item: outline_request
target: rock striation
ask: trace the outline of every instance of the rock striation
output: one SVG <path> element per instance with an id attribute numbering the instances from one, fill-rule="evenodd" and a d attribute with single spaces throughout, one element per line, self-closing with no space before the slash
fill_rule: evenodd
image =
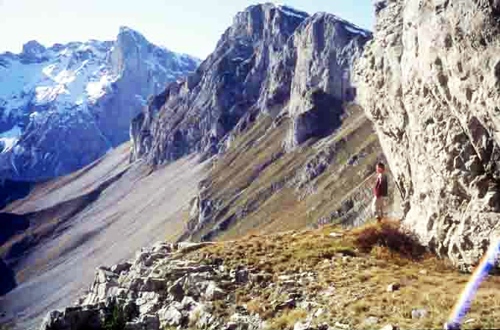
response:
<path id="1" fill-rule="evenodd" d="M 376 32 L 357 67 L 358 99 L 375 126 L 382 146 L 403 196 L 404 202 L 405 223 L 418 233 L 422 240 L 442 256 L 449 257 L 456 265 L 466 268 L 478 261 L 491 240 L 497 235 L 500 224 L 500 171 L 499 132 L 500 64 L 499 9 L 497 1 L 387 1 L 383 0 L 376 3 Z"/>

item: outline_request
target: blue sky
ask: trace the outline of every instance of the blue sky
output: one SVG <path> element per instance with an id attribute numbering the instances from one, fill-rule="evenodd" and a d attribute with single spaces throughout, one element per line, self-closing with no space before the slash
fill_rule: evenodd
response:
<path id="1" fill-rule="evenodd" d="M 252 4 L 261 3 L 257 1 L 233 0 L 65 0 L 0 0 L 0 52 L 11 51 L 16 53 L 20 52 L 24 42 L 35 39 L 48 47 L 57 42 L 63 43 L 71 41 L 85 41 L 89 39 L 114 40 L 120 26 L 127 26 L 141 32 L 150 41 L 173 50 L 186 53 L 203 58 L 213 51 L 220 36 L 231 23 L 235 14 Z M 371 30 L 373 23 L 372 0 L 287 0 L 274 3 L 285 4 L 310 13 L 321 11 L 333 13 L 360 26 Z"/>

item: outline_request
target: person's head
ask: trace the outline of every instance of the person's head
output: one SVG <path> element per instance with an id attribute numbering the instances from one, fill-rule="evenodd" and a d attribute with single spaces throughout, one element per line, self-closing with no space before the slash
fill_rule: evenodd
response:
<path id="1" fill-rule="evenodd" d="M 378 164 L 377 162 L 376 168 L 376 172 L 379 173 L 384 173 L 385 169 L 385 167 L 384 163 L 380 162 Z"/>

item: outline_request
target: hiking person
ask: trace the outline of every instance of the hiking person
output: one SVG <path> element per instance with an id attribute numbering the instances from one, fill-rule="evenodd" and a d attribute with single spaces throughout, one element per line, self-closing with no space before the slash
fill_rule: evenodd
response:
<path id="1" fill-rule="evenodd" d="M 386 199 L 388 195 L 388 188 L 387 177 L 384 172 L 385 172 L 385 167 L 384 163 L 380 162 L 376 166 L 377 179 L 375 186 L 373 190 L 374 196 L 372 207 L 373 212 L 376 216 L 377 222 L 381 222 L 381 221 L 384 216 L 385 209 Z"/>

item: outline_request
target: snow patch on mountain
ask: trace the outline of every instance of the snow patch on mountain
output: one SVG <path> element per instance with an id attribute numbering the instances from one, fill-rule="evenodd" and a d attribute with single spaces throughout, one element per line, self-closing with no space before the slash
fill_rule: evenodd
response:
<path id="1" fill-rule="evenodd" d="M 5 132 L 0 134 L 0 152 L 5 152 L 11 150 L 15 145 L 22 133 L 22 131 L 20 127 L 16 125 L 8 131 Z"/>
<path id="2" fill-rule="evenodd" d="M 278 5 L 278 9 L 285 14 L 291 16 L 295 16 L 301 18 L 306 18 L 310 15 L 305 12 L 300 11 L 285 5 Z"/>
<path id="3" fill-rule="evenodd" d="M 43 54 L 47 60 L 40 63 L 23 63 L 21 56 L 5 59 L 0 67 L 0 101 L 4 110 L 3 117 L 9 116 L 12 112 L 25 111 L 24 107 L 31 103 L 38 106 L 49 105 L 57 101 L 49 110 L 63 112 L 76 106 L 85 110 L 89 102 L 93 103 L 106 93 L 106 86 L 115 81 L 119 76 L 112 76 L 106 62 L 107 53 L 111 49 L 105 48 L 100 50 L 89 45 L 81 44 L 72 47 L 68 46 L 59 51 L 47 50 Z M 77 61 L 83 57 L 87 58 L 82 61 Z"/>
<path id="4" fill-rule="evenodd" d="M 105 94 L 111 84 L 117 79 L 109 75 L 103 75 L 99 81 L 95 82 L 92 81 L 87 84 L 86 89 L 86 94 L 88 98 L 91 102 L 95 102 L 98 99 Z M 84 103 L 84 99 L 81 98 L 76 102 L 80 104 Z"/>

